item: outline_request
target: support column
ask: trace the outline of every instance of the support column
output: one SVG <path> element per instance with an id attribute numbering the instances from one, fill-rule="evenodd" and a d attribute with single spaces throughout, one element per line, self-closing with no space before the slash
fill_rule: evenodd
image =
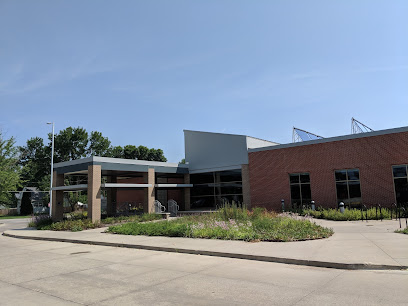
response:
<path id="1" fill-rule="evenodd" d="M 243 200 L 243 204 L 244 204 L 248 207 L 246 208 L 251 208 L 251 204 L 250 185 L 249 166 L 248 164 L 243 164 L 241 169 L 242 173 L 242 184 Z"/>
<path id="2" fill-rule="evenodd" d="M 52 220 L 55 221 L 62 221 L 63 219 L 63 191 L 52 191 L 53 200 L 52 201 Z M 64 186 L 64 174 L 58 174 L 55 170 L 53 173 L 53 187 Z"/>
<path id="3" fill-rule="evenodd" d="M 184 188 L 184 210 L 189 210 L 191 209 L 190 194 L 190 189 L 189 187 L 187 188 L 188 187 Z M 184 184 L 190 184 L 190 174 L 184 174 Z"/>
<path id="4" fill-rule="evenodd" d="M 154 213 L 155 190 L 155 173 L 154 168 L 149 168 L 147 173 L 144 174 L 145 181 L 146 183 L 151 185 L 151 187 L 147 187 L 146 189 L 144 205 L 144 213 Z"/>
<path id="5" fill-rule="evenodd" d="M 116 215 L 116 211 L 117 207 L 116 208 L 117 200 L 117 188 L 108 188 L 106 189 L 107 193 L 107 214 L 108 216 L 112 216 Z M 107 180 L 108 183 L 117 183 L 117 177 L 115 176 L 109 176 Z"/>
<path id="6" fill-rule="evenodd" d="M 88 218 L 91 218 L 93 223 L 101 219 L 101 165 L 89 165 L 88 168 Z"/>

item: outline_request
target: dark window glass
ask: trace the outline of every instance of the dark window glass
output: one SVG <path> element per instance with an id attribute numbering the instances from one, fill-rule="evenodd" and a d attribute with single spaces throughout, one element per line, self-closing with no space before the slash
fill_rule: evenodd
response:
<path id="1" fill-rule="evenodd" d="M 230 203 L 230 204 L 234 202 L 237 203 L 241 203 L 243 202 L 243 198 L 242 195 L 218 195 L 220 196 L 216 196 L 216 199 L 217 205 L 221 205 L 226 203 Z"/>
<path id="2" fill-rule="evenodd" d="M 301 195 L 300 197 L 300 185 L 292 185 L 291 188 L 291 196 L 292 202 L 295 201 L 299 201 L 300 204 Z"/>
<path id="3" fill-rule="evenodd" d="M 242 184 L 240 183 L 222 183 L 217 193 L 218 194 L 224 195 L 231 194 L 242 194 Z"/>
<path id="4" fill-rule="evenodd" d="M 351 170 L 347 170 L 348 180 L 359 180 L 359 170 L 357 169 L 349 169 Z"/>
<path id="5" fill-rule="evenodd" d="M 195 208 L 210 207 L 214 207 L 215 205 L 215 201 L 214 196 L 204 196 L 202 197 L 191 197 L 191 208 Z"/>
<path id="6" fill-rule="evenodd" d="M 311 193 L 310 184 L 301 184 L 301 189 L 302 203 L 305 204 L 309 204 L 311 200 Z"/>
<path id="7" fill-rule="evenodd" d="M 242 181 L 241 170 L 232 170 L 230 171 L 222 171 L 214 173 L 216 174 L 217 182 L 225 182 Z"/>
<path id="8" fill-rule="evenodd" d="M 309 183 L 310 181 L 310 177 L 308 173 L 301 173 L 300 176 L 300 182 L 303 183 Z"/>
<path id="9" fill-rule="evenodd" d="M 395 188 L 396 199 L 397 203 L 407 203 L 408 201 L 408 182 L 406 178 L 398 178 L 394 180 Z"/>
<path id="10" fill-rule="evenodd" d="M 201 196 L 206 195 L 213 196 L 214 194 L 214 188 L 210 186 L 206 185 L 198 185 L 191 188 L 191 196 Z"/>
<path id="11" fill-rule="evenodd" d="M 337 196 L 338 202 L 343 201 L 343 202 L 348 199 L 348 195 L 347 182 L 337 182 L 336 184 Z"/>
<path id="12" fill-rule="evenodd" d="M 359 169 L 348 169 L 346 170 L 336 170 L 335 173 L 336 184 L 337 200 L 339 202 L 344 202 L 347 206 L 360 205 L 361 203 L 361 191 L 359 177 Z"/>
<path id="13" fill-rule="evenodd" d="M 310 177 L 309 173 L 298 173 L 294 174 L 289 174 L 292 207 L 295 208 L 301 205 L 310 204 L 311 198 L 310 181 Z"/>
<path id="14" fill-rule="evenodd" d="M 345 170 L 337 170 L 336 172 L 335 170 L 335 175 L 336 181 L 346 181 L 347 179 L 347 171 Z"/>
<path id="15" fill-rule="evenodd" d="M 291 174 L 289 175 L 290 177 L 290 182 L 291 184 L 295 183 L 299 183 L 299 174 Z"/>
<path id="16" fill-rule="evenodd" d="M 208 172 L 210 173 L 191 174 L 190 179 L 191 183 L 194 184 L 199 184 L 214 183 L 214 177 L 213 172 Z"/>
<path id="17" fill-rule="evenodd" d="M 348 183 L 349 185 L 349 194 L 350 198 L 359 198 L 361 197 L 361 193 L 360 182 L 356 182 L 352 181 Z"/>
<path id="18" fill-rule="evenodd" d="M 394 166 L 393 169 L 393 174 L 394 178 L 403 177 L 407 177 L 407 170 L 406 166 Z"/>

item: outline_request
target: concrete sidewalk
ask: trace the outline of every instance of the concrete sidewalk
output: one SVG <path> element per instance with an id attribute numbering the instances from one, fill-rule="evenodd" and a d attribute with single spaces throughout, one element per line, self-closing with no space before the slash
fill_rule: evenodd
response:
<path id="1" fill-rule="evenodd" d="M 341 222 L 321 220 L 314 220 L 320 225 L 333 228 L 336 233 L 330 238 L 310 241 L 288 242 L 251 242 L 203 239 L 160 237 L 134 236 L 118 235 L 103 233 L 106 228 L 102 228 L 78 232 L 62 232 L 29 230 L 31 229 L 5 231 L 3 235 L 17 238 L 68 242 L 144 249 L 162 251 L 236 258 L 292 264 L 343 269 L 408 269 L 408 235 L 393 233 L 399 226 L 398 221 L 349 221 Z"/>

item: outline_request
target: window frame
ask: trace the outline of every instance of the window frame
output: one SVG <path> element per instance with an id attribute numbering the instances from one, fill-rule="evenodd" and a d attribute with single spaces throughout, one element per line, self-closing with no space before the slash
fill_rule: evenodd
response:
<path id="1" fill-rule="evenodd" d="M 309 185 L 310 193 L 310 199 L 312 202 L 312 198 L 311 183 L 310 172 L 297 172 L 293 173 L 288 173 L 289 184 L 290 190 L 290 203 L 293 209 L 292 189 L 292 186 L 296 185 L 299 186 L 300 200 L 300 206 L 307 205 L 311 203 L 304 203 L 303 197 L 302 194 L 302 185 Z M 309 181 L 307 182 L 303 182 L 302 184 L 300 176 L 307 174 L 309 177 Z M 292 183 L 291 180 L 291 176 L 294 176 L 292 175 L 297 175 L 298 177 L 298 182 L 296 183 Z"/>
<path id="2" fill-rule="evenodd" d="M 395 180 L 397 179 L 401 179 L 405 178 L 407 181 L 407 185 L 408 183 L 408 164 L 400 164 L 396 165 L 391 165 L 391 171 L 393 184 L 394 194 L 395 203 L 397 203 L 398 204 L 396 188 L 395 187 Z M 404 177 L 394 177 L 394 167 L 402 167 L 405 166 L 406 170 L 406 176 Z"/>
<path id="3" fill-rule="evenodd" d="M 336 197 L 337 204 L 341 203 L 339 202 L 344 202 L 345 206 L 351 207 L 352 205 L 355 206 L 363 205 L 363 197 L 361 187 L 361 185 L 360 168 L 356 167 L 357 168 L 352 168 L 334 169 L 333 173 L 334 175 L 334 181 L 335 185 Z M 360 187 L 359 186 L 360 192 L 360 204 L 351 204 L 351 199 L 354 199 L 355 197 L 351 198 L 350 195 L 350 186 L 349 182 L 358 182 Z M 339 199 L 338 196 L 337 183 L 346 183 L 347 189 L 347 199 Z M 349 177 L 348 171 L 352 171 L 350 170 L 358 170 L 358 180 L 350 180 Z M 336 176 L 336 172 L 340 172 L 341 171 L 345 171 L 346 173 L 346 179 L 344 180 L 337 180 Z"/>

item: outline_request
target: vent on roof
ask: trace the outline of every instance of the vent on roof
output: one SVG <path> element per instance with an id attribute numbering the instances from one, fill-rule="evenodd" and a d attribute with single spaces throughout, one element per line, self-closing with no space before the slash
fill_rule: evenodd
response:
<path id="1" fill-rule="evenodd" d="M 321 139 L 325 138 L 323 137 L 307 131 L 293 127 L 293 132 L 292 141 L 293 143 L 298 142 L 309 141 L 312 140 Z"/>
<path id="2" fill-rule="evenodd" d="M 352 117 L 351 122 L 351 133 L 354 134 L 370 132 L 374 131 L 374 130 L 364 124 Z"/>

